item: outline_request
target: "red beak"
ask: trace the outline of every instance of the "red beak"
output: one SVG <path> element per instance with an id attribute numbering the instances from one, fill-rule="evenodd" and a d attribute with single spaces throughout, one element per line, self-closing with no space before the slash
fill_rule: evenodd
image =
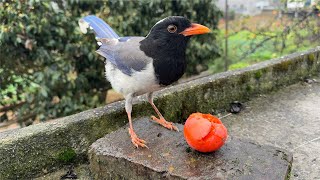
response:
<path id="1" fill-rule="evenodd" d="M 210 32 L 210 29 L 207 27 L 199 24 L 193 23 L 190 25 L 192 26 L 179 33 L 185 36 L 189 36 L 193 35 L 204 34 Z"/>

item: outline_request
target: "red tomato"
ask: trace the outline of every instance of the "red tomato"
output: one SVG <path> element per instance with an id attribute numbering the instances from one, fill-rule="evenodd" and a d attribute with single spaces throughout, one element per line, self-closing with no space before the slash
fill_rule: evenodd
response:
<path id="1" fill-rule="evenodd" d="M 194 113 L 189 116 L 184 126 L 184 136 L 189 146 L 198 151 L 203 152 L 211 152 L 217 150 L 224 145 L 224 143 L 226 140 L 228 135 L 227 134 L 227 129 L 217 117 L 211 115 L 211 114 Z"/>

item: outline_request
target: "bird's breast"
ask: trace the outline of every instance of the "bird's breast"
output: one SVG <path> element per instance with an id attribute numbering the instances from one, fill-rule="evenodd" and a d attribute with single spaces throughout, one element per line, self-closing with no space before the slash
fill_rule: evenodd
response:
<path id="1" fill-rule="evenodd" d="M 152 63 L 147 64 L 143 70 L 139 71 L 133 71 L 133 72 L 130 76 L 125 74 L 122 72 L 111 63 L 108 61 L 106 61 L 105 68 L 106 73 L 106 77 L 111 84 L 113 88 L 114 89 L 118 92 L 124 95 L 124 96 L 130 93 L 135 93 L 136 95 L 140 95 L 145 93 L 154 91 L 160 89 L 160 86 L 156 77 L 154 68 Z"/>

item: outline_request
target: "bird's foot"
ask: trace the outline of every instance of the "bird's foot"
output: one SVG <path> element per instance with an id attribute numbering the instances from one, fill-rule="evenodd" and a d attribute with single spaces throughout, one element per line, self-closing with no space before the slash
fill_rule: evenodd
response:
<path id="1" fill-rule="evenodd" d="M 138 137 L 134 131 L 132 131 L 134 130 L 130 128 L 128 129 L 129 131 L 129 135 L 130 133 L 131 140 L 134 146 L 136 146 L 137 149 L 140 145 L 140 147 L 144 147 L 148 148 L 146 144 L 146 141 L 143 140 L 139 138 Z"/>
<path id="2" fill-rule="evenodd" d="M 159 124 L 167 128 L 167 129 L 174 130 L 179 132 L 179 129 L 175 126 L 174 126 L 172 122 L 169 122 L 164 119 L 165 118 L 160 118 L 160 119 L 154 116 L 151 116 L 151 118 Z"/>

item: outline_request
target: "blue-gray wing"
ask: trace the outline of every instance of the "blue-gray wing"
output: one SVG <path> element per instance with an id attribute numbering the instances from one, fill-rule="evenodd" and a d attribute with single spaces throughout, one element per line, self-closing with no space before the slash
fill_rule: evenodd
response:
<path id="1" fill-rule="evenodd" d="M 120 70 L 125 74 L 131 75 L 133 71 L 140 71 L 144 69 L 147 64 L 151 62 L 151 59 L 144 54 L 140 49 L 140 41 L 144 39 L 144 37 L 119 37 L 108 24 L 101 19 L 93 15 L 89 15 L 79 20 L 80 30 L 84 33 L 86 33 L 88 28 L 92 29 L 96 35 L 96 39 L 100 47 L 96 52 L 104 57 L 113 64 Z"/>
<path id="2" fill-rule="evenodd" d="M 144 39 L 144 37 L 125 37 L 126 41 L 125 40 L 121 38 L 118 40 L 101 40 L 102 44 L 98 50 L 96 52 L 98 53 L 114 64 L 115 66 L 125 74 L 130 75 L 135 71 L 139 71 L 143 70 L 146 66 L 148 64 L 152 61 L 152 59 L 144 54 L 144 52 L 140 50 L 140 41 Z"/>

